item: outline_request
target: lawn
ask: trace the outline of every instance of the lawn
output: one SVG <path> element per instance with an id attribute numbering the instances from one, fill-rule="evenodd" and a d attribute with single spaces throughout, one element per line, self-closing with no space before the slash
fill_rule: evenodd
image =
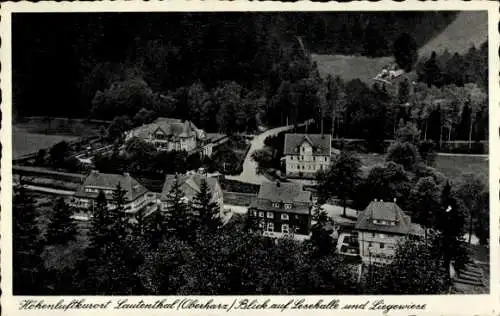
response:
<path id="1" fill-rule="evenodd" d="M 41 149 L 45 149 L 49 148 L 55 144 L 62 141 L 70 141 L 75 140 L 79 137 L 74 136 L 64 135 L 58 135 L 35 133 L 28 132 L 24 127 L 13 126 L 12 131 L 12 141 L 13 153 L 12 151 L 13 158 L 17 158 L 24 155 L 36 152 Z"/>
<path id="2" fill-rule="evenodd" d="M 457 180 L 460 179 L 461 175 L 465 173 L 472 173 L 476 174 L 482 178 L 484 183 L 488 186 L 489 180 L 489 163 L 487 157 L 473 156 L 444 156 L 438 155 L 436 158 L 436 163 L 435 167 L 446 176 L 453 180 Z M 378 154 L 367 154 L 363 153 L 358 155 L 363 165 L 362 170 L 367 173 L 374 166 L 378 164 L 383 164 L 386 156 Z"/>

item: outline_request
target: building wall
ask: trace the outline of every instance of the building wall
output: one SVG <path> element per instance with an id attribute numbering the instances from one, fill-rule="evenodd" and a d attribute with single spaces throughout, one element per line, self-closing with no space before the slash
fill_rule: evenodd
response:
<path id="1" fill-rule="evenodd" d="M 170 151 L 177 151 L 184 150 L 188 152 L 193 151 L 197 147 L 196 136 L 186 138 L 182 138 L 172 139 L 174 138 L 166 139 L 158 139 L 154 137 L 148 140 L 159 150 Z"/>
<path id="2" fill-rule="evenodd" d="M 135 200 L 125 204 L 124 206 L 126 213 L 134 213 L 138 211 L 145 206 L 150 202 L 150 200 L 145 193 L 139 197 Z M 90 211 L 95 207 L 96 199 L 90 198 L 83 198 L 77 197 L 79 198 L 73 198 L 69 205 L 82 209 L 86 209 Z M 107 207 L 110 209 L 114 208 L 116 206 L 112 203 L 108 201 Z"/>
<path id="3" fill-rule="evenodd" d="M 330 156 L 320 155 L 313 155 L 312 148 L 309 143 L 305 142 L 300 146 L 299 152 L 295 155 L 285 155 L 286 171 L 287 175 L 294 175 L 300 172 L 307 174 L 315 173 L 320 170 L 328 170 L 330 163 Z"/>
<path id="4" fill-rule="evenodd" d="M 378 232 L 373 232 L 359 231 L 358 234 L 358 238 L 360 250 L 360 255 L 365 263 L 373 262 L 386 263 L 390 263 L 397 247 L 397 243 L 401 241 L 404 236 L 394 234 Z M 371 246 L 371 252 L 368 250 Z"/>
<path id="5" fill-rule="evenodd" d="M 256 218 L 259 225 L 264 231 L 269 231 L 279 233 L 286 233 L 286 227 L 288 227 L 288 233 L 293 233 L 303 235 L 309 235 L 310 231 L 311 219 L 310 215 L 289 213 L 285 211 L 277 210 L 269 210 L 249 209 L 249 216 Z"/>

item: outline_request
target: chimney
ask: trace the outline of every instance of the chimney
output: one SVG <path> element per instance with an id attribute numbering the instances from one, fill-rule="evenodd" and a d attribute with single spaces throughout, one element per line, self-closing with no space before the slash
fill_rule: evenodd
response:
<path id="1" fill-rule="evenodd" d="M 397 202 L 397 198 L 395 198 L 393 200 L 395 204 Z"/>

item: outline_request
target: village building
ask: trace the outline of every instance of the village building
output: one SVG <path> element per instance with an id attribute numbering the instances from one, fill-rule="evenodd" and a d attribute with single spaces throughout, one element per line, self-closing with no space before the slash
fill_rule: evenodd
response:
<path id="1" fill-rule="evenodd" d="M 112 209 L 116 206 L 113 203 L 113 195 L 116 190 L 118 185 L 125 191 L 124 200 L 125 198 L 124 211 L 132 215 L 135 214 L 150 203 L 154 202 L 154 193 L 149 192 L 143 185 L 127 173 L 121 174 L 115 174 L 101 173 L 97 171 L 92 171 L 86 178 L 81 186 L 79 186 L 70 201 L 70 205 L 80 210 L 78 217 L 85 216 L 89 218 L 94 207 L 100 190 L 104 193 L 108 204 L 108 208 Z"/>
<path id="2" fill-rule="evenodd" d="M 249 215 L 257 221 L 259 228 L 263 230 L 265 235 L 272 237 L 278 237 L 289 234 L 306 236 L 310 235 L 312 199 L 311 192 L 303 190 L 303 186 L 301 184 L 289 182 L 285 183 L 279 182 L 265 182 L 261 184 L 257 198 L 251 204 L 249 208 Z"/>
<path id="3" fill-rule="evenodd" d="M 331 135 L 317 134 L 285 134 L 284 151 L 284 158 L 287 177 L 294 178 L 315 178 L 316 171 L 323 170 L 328 170 L 331 160 L 331 153 L 332 149 L 331 144 Z"/>
<path id="4" fill-rule="evenodd" d="M 160 117 L 152 123 L 143 125 L 132 130 L 126 133 L 125 141 L 127 141 L 135 137 L 139 138 L 154 145 L 158 151 L 184 151 L 191 153 L 198 151 L 204 155 L 209 156 L 212 154 L 212 147 L 208 142 L 206 133 L 202 130 L 197 128 L 191 121 L 172 118 L 168 118 Z"/>
<path id="5" fill-rule="evenodd" d="M 160 207 L 161 211 L 168 212 L 169 202 L 169 196 L 172 188 L 176 181 L 178 181 L 180 185 L 180 189 L 183 194 L 183 198 L 184 202 L 188 203 L 192 202 L 199 192 L 203 181 L 206 181 L 209 190 L 211 194 L 211 202 L 215 202 L 218 206 L 220 210 L 219 216 L 224 223 L 225 221 L 224 204 L 222 188 L 217 178 L 206 175 L 202 170 L 198 172 L 190 172 L 186 174 L 176 175 L 170 174 L 166 176 L 162 191 L 160 198 Z"/>
<path id="6" fill-rule="evenodd" d="M 387 264 L 393 261 L 397 244 L 406 238 L 411 236 L 416 237 L 423 235 L 423 230 L 419 224 L 412 223 L 410 216 L 406 215 L 400 207 L 395 202 L 387 202 L 379 200 L 373 200 L 364 211 L 359 214 L 354 230 L 359 246 L 359 253 L 364 264 Z"/>

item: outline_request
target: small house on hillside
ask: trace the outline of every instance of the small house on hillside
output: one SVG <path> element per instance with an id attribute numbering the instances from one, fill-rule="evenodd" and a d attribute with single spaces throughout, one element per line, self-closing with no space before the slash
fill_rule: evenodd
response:
<path id="1" fill-rule="evenodd" d="M 253 217 L 258 223 L 259 227 L 264 231 L 266 235 L 273 237 L 278 237 L 286 234 L 305 235 L 309 235 L 311 226 L 311 215 L 312 201 L 311 192 L 303 190 L 302 184 L 294 183 L 283 183 L 279 182 L 266 182 L 262 183 L 257 197 L 251 204 L 249 208 L 249 216 Z"/>
<path id="2" fill-rule="evenodd" d="M 291 178 L 314 178 L 317 171 L 322 170 L 327 170 L 331 162 L 331 154 L 332 150 L 331 141 L 331 135 L 317 134 L 285 134 L 284 151 L 284 158 L 286 166 L 286 175 Z"/>

